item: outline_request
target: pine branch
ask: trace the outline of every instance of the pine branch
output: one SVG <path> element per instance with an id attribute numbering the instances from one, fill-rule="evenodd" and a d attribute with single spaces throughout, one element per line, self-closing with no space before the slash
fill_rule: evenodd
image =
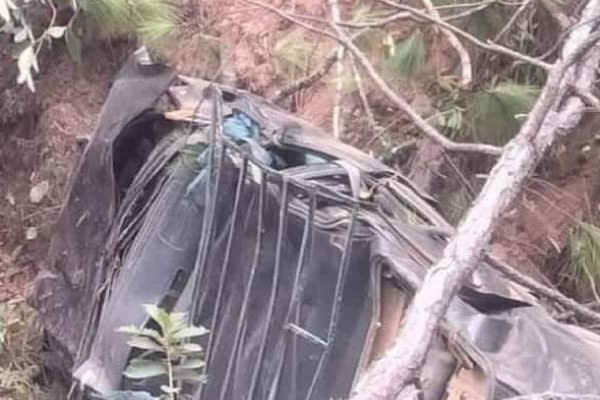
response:
<path id="1" fill-rule="evenodd" d="M 470 55 L 458 39 L 455 34 L 446 28 L 442 27 L 440 30 L 446 37 L 451 46 L 455 49 L 459 57 L 461 65 L 461 79 L 460 83 L 463 88 L 468 88 L 472 82 L 472 67 Z M 430 0 L 421 0 L 431 16 L 439 20 L 441 20 L 440 14 L 434 7 Z"/>
<path id="2" fill-rule="evenodd" d="M 404 4 L 399 4 L 389 0 L 376 0 L 391 7 L 404 11 L 408 11 L 421 18 L 447 29 L 457 35 L 477 46 L 485 50 L 509 56 L 516 59 L 539 67 L 545 70 L 549 70 L 551 65 L 539 59 L 531 57 L 508 48 L 507 47 L 490 42 L 486 43 L 472 35 L 443 20 L 420 10 Z"/>
<path id="3" fill-rule="evenodd" d="M 422 118 L 408 103 L 403 97 L 393 91 L 390 87 L 376 71 L 364 53 L 360 51 L 339 25 L 333 25 L 337 34 L 313 26 L 300 20 L 273 6 L 253 0 L 244 0 L 247 2 L 271 11 L 272 12 L 289 21 L 301 26 L 311 31 L 324 35 L 333 39 L 345 46 L 362 66 L 371 78 L 385 95 L 402 111 L 406 114 L 415 125 L 427 136 L 441 145 L 446 151 L 455 152 L 468 152 L 481 153 L 493 156 L 497 156 L 501 154 L 501 148 L 491 145 L 476 143 L 457 143 L 452 141 L 443 135 L 434 127 Z"/>

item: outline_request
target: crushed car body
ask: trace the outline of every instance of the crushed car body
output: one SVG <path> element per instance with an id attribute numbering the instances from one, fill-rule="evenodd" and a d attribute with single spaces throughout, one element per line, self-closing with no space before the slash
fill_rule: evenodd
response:
<path id="1" fill-rule="evenodd" d="M 196 79 L 177 77 L 171 69 L 158 64 L 143 63 L 133 56 L 117 77 L 107 98 L 95 134 L 77 164 L 51 247 L 49 266 L 36 280 L 34 300 L 55 355 L 55 367 L 74 375 L 73 398 L 128 389 L 160 393 L 160 380 L 132 381 L 122 375 L 134 352 L 117 328 L 128 325 L 147 326 L 148 318 L 141 306 L 148 303 L 189 314 L 190 321 L 211 331 L 200 343 L 205 349 L 207 384 L 184 386 L 182 391 L 194 399 L 307 399 L 320 400 L 348 398 L 361 373 L 390 346 L 402 324 L 403 315 L 429 267 L 439 258 L 453 229 L 435 209 L 434 201 L 398 172 L 250 93 Z M 458 398 L 468 390 L 469 398 L 498 399 L 533 393 L 600 394 L 600 337 L 583 329 L 555 322 L 535 297 L 484 262 L 454 300 L 424 367 L 419 385 L 424 399 Z"/>

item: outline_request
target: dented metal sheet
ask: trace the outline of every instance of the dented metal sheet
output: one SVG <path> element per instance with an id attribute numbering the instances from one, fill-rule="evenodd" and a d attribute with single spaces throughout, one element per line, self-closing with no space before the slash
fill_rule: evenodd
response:
<path id="1" fill-rule="evenodd" d="M 189 313 L 191 322 L 211 329 L 203 344 L 209 382 L 201 386 L 184 385 L 184 392 L 194 399 L 316 399 L 347 398 L 361 372 L 390 345 L 401 323 L 403 311 L 428 268 L 441 255 L 451 228 L 435 210 L 433 201 L 403 176 L 355 149 L 338 142 L 317 129 L 248 93 L 192 79 L 173 81 L 172 72 L 158 66 L 140 66 L 132 59 L 111 90 L 97 132 L 78 169 L 53 242 L 50 271 L 38 277 L 36 299 L 46 330 L 72 361 L 75 380 L 86 388 L 73 397 L 141 387 L 159 393 L 160 380 L 129 381 L 121 375 L 133 353 L 117 327 L 132 324 L 142 326 L 148 323 L 140 305 L 150 303 Z M 438 399 L 461 392 L 460 382 L 476 379 L 478 397 L 492 399 L 551 390 L 563 393 L 600 394 L 600 341 L 597 335 L 553 321 L 531 295 L 507 281 L 483 262 L 472 282 L 466 284 L 453 302 L 436 343 L 428 356 L 420 386 L 425 399 Z"/>

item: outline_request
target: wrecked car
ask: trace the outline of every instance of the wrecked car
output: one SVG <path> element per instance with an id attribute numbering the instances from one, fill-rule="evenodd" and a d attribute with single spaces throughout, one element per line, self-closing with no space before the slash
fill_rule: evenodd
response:
<path id="1" fill-rule="evenodd" d="M 170 68 L 132 58 L 117 76 L 105 104 L 95 134 L 78 162 L 52 243 L 48 268 L 36 280 L 34 298 L 50 342 L 54 367 L 73 375 L 72 399 L 127 389 L 161 393 L 159 380 L 133 381 L 122 374 L 134 352 L 117 328 L 129 325 L 144 327 L 150 322 L 140 306 L 153 303 L 167 310 L 188 312 L 190 322 L 211 330 L 199 343 L 205 348 L 207 383 L 183 386 L 183 393 L 194 399 L 288 399 L 319 400 L 348 398 L 364 370 L 390 346 L 402 324 L 404 313 L 428 269 L 440 256 L 453 229 L 435 209 L 435 201 L 398 172 L 250 93 L 200 80 L 176 76 Z M 600 394 L 600 337 L 583 329 L 555 322 L 536 298 L 484 262 L 453 301 L 424 367 L 418 387 L 424 399 L 499 399 L 530 393 Z"/>

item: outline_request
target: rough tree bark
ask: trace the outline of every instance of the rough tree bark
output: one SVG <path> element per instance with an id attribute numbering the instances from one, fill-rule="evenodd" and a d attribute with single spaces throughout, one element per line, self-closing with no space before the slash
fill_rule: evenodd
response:
<path id="1" fill-rule="evenodd" d="M 494 229 L 500 217 L 517 195 L 525 180 L 532 172 L 548 148 L 559 134 L 565 134 L 577 125 L 585 109 L 585 102 L 571 89 L 589 86 L 595 76 L 595 69 L 600 59 L 600 49 L 595 44 L 600 37 L 595 24 L 589 23 L 579 25 L 567 38 L 559 58 L 549 71 L 547 81 L 538 100 L 518 134 L 506 146 L 480 194 L 458 228 L 455 236 L 448 244 L 441 259 L 429 271 L 415 296 L 402 329 L 394 344 L 383 357 L 372 365 L 358 384 L 352 400 L 373 400 L 396 399 L 403 388 L 417 380 L 430 345 L 453 297 L 463 283 L 473 272 L 484 255 Z M 582 13 L 581 21 L 596 20 L 600 15 L 600 0 L 590 0 Z"/>

